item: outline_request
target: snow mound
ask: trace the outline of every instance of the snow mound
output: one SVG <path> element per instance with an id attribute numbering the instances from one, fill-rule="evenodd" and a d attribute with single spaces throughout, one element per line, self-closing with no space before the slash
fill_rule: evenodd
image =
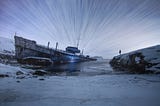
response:
<path id="1" fill-rule="evenodd" d="M 23 77 L 22 76 L 26 77 L 30 77 L 31 75 L 32 72 L 33 74 L 34 70 L 30 69 L 26 69 L 19 66 L 13 66 L 0 63 L 0 75 L 7 75 L 9 77 L 21 77 L 19 76 Z"/>
<path id="2" fill-rule="evenodd" d="M 112 67 L 122 69 L 124 70 L 128 70 L 130 71 L 143 73 L 144 72 L 153 72 L 157 73 L 158 72 L 159 74 L 160 70 L 160 45 L 156 45 L 158 46 L 154 46 L 142 49 L 128 53 L 117 56 L 114 57 L 110 62 L 111 66 L 114 66 Z"/>
<path id="3" fill-rule="evenodd" d="M 14 54 L 15 50 L 14 41 L 10 39 L 2 37 L 0 37 L 0 53 L 3 54 Z"/>

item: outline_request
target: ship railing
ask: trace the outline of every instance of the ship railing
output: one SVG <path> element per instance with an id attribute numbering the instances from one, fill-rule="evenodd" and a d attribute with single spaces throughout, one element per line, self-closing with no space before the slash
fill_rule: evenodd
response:
<path id="1" fill-rule="evenodd" d="M 43 48 L 49 49 L 60 52 L 67 52 L 65 51 L 60 49 L 56 49 L 51 47 L 47 48 L 49 47 L 43 45 L 37 44 L 37 46 L 39 46 Z"/>
<path id="2" fill-rule="evenodd" d="M 48 49 L 59 52 L 71 55 L 75 55 L 76 54 L 69 53 L 64 50 L 52 48 L 51 47 L 47 48 L 49 47 L 43 45 L 37 44 L 39 46 L 43 48 Z"/>
<path id="3" fill-rule="evenodd" d="M 39 44 L 36 45 L 47 49 L 49 47 Z"/>

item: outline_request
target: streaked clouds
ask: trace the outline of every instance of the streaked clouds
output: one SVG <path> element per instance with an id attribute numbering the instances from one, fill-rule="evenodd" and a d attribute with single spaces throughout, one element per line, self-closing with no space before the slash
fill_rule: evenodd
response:
<path id="1" fill-rule="evenodd" d="M 0 0 L 0 36 L 2 36 L 13 39 L 14 33 L 17 32 L 21 36 L 31 39 L 35 40 L 41 44 L 46 45 L 49 40 L 52 47 L 55 47 L 55 43 L 59 41 L 59 48 L 64 49 L 67 45 L 76 46 L 77 40 L 80 37 L 80 44 L 79 48 L 84 50 L 84 54 L 97 55 L 101 55 L 107 58 L 109 58 L 117 54 L 119 49 L 121 49 L 123 54 L 123 52 L 127 52 L 141 48 L 158 44 L 160 44 L 160 0 Z"/>

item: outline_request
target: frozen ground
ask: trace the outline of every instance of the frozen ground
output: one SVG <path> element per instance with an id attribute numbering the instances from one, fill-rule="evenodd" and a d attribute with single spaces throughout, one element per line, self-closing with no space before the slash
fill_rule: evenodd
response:
<path id="1" fill-rule="evenodd" d="M 146 75 L 126 74 L 119 73 L 119 74 L 112 72 L 112 75 L 110 71 L 112 71 L 108 64 L 93 63 L 93 65 L 87 64 L 82 70 L 83 74 L 79 74 L 66 76 L 68 75 L 63 74 L 59 76 L 42 76 L 34 77 L 19 79 L 15 77 L 13 72 L 12 77 L 0 78 L 0 106 L 58 106 L 114 106 L 160 106 L 160 76 L 158 75 L 150 74 Z M 4 73 L 4 70 L 12 70 L 15 72 L 17 69 L 26 72 L 28 72 L 24 70 L 32 71 L 31 70 L 7 65 L 6 66 L 1 64 L 0 71 Z M 97 74 L 101 72 L 104 74 Z M 95 73 L 97 69 L 97 73 Z M 97 64 L 97 66 L 94 65 Z"/>

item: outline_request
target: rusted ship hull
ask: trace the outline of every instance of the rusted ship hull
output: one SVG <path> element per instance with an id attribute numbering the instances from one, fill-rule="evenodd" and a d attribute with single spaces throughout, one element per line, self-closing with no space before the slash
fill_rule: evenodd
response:
<path id="1" fill-rule="evenodd" d="M 30 62 L 28 62 L 32 60 L 35 61 L 34 63 L 36 63 L 37 64 L 40 63 L 43 63 L 43 60 L 45 65 L 47 63 L 49 64 L 50 61 L 50 64 L 57 64 L 70 63 L 77 62 L 92 61 L 97 60 L 89 57 L 87 57 L 83 55 L 77 55 L 72 53 L 68 53 L 68 52 L 62 50 L 54 49 L 47 47 L 42 46 L 37 44 L 36 41 L 32 40 L 30 40 L 20 37 L 16 36 L 14 37 L 15 39 L 15 47 L 16 57 L 18 61 L 18 62 L 23 63 L 32 63 L 32 62 Z M 37 59 L 37 61 L 38 63 L 37 63 L 36 62 Z"/>

